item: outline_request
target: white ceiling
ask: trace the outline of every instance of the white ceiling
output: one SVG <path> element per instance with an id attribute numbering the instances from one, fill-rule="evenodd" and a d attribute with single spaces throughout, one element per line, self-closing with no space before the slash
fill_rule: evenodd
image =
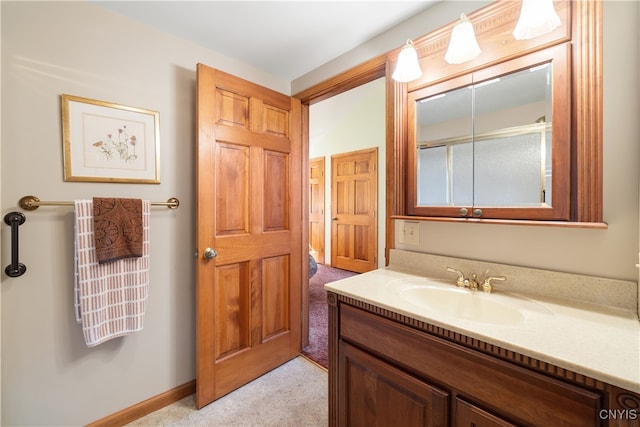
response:
<path id="1" fill-rule="evenodd" d="M 406 20 L 434 4 L 437 0 L 407 1 L 307 1 L 303 0 L 275 1 L 118 1 L 95 1 L 99 5 L 203 46 L 213 51 L 233 57 L 286 80 L 292 81 Z"/>

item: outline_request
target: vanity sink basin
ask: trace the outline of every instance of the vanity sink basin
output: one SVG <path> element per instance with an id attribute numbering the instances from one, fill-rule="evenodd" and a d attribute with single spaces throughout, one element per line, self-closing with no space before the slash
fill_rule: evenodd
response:
<path id="1" fill-rule="evenodd" d="M 525 320 L 525 316 L 520 308 L 510 306 L 493 298 L 493 296 L 474 291 L 452 287 L 431 286 L 427 285 L 403 288 L 399 292 L 399 296 L 412 304 L 443 315 L 491 324 L 508 325 L 518 324 Z"/>

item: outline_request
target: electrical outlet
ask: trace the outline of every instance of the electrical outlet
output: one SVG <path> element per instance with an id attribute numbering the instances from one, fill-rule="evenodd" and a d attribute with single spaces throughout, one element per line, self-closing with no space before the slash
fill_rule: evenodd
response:
<path id="1" fill-rule="evenodd" d="M 400 226 L 399 235 L 399 243 L 418 246 L 419 244 L 419 222 L 411 222 L 403 221 Z"/>

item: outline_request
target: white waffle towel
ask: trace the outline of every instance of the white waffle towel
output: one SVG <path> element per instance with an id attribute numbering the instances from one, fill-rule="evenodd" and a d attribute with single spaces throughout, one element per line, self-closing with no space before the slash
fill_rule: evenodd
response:
<path id="1" fill-rule="evenodd" d="M 148 291 L 149 277 L 149 231 L 150 203 L 147 199 L 142 202 L 143 224 L 143 246 L 142 257 L 122 259 L 100 265 L 97 260 L 94 236 L 93 213 L 93 200 L 75 200 L 75 272 L 74 299 L 76 319 L 81 326 L 87 347 L 93 347 L 113 338 L 137 332 L 142 330 Z"/>

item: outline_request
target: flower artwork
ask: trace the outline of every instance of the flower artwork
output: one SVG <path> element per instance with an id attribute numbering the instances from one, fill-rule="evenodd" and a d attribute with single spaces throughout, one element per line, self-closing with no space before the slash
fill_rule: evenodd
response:
<path id="1" fill-rule="evenodd" d="M 99 140 L 92 145 L 109 160 L 113 159 L 117 155 L 122 160 L 126 162 L 134 162 L 138 157 L 135 150 L 137 140 L 135 135 L 129 135 L 127 131 L 127 126 L 123 124 L 122 128 L 118 128 L 118 136 L 114 139 L 113 133 L 108 133 L 106 140 Z"/>
<path id="2" fill-rule="evenodd" d="M 67 95 L 62 96 L 65 181 L 116 182 L 139 183 L 159 183 L 159 112 Z"/>

